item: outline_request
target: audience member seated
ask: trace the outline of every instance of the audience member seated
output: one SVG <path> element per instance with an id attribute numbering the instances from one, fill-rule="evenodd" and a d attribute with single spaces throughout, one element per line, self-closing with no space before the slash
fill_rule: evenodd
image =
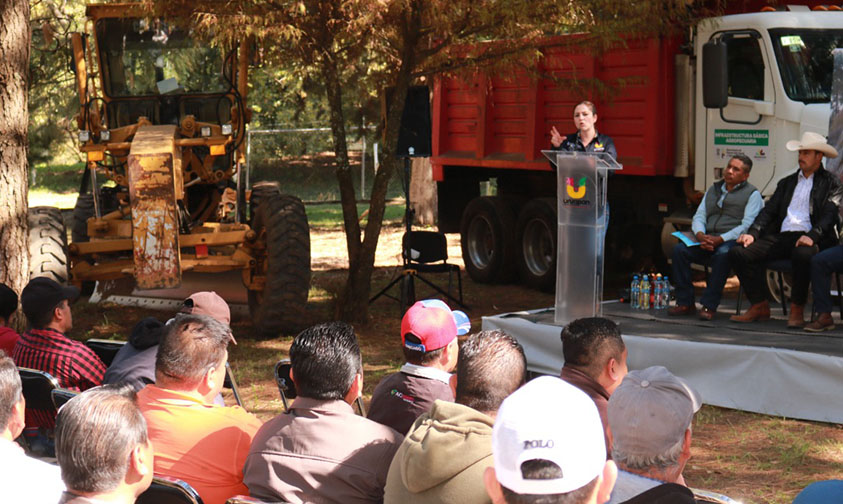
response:
<path id="1" fill-rule="evenodd" d="M 228 407 L 214 404 L 214 399 L 222 389 L 226 371 L 225 366 L 228 357 L 227 346 L 232 339 L 229 327 L 211 317 L 203 315 L 184 315 L 176 318 L 169 326 L 159 346 L 156 361 L 156 383 L 148 385 L 138 393 L 138 402 L 149 426 L 149 434 L 155 449 L 155 473 L 184 480 L 196 490 L 206 504 L 223 504 L 228 497 L 248 492 L 243 483 L 243 465 L 253 437 L 261 425 L 258 419 L 238 406 Z"/>
<path id="2" fill-rule="evenodd" d="M 18 333 L 10 327 L 11 318 L 18 306 L 18 297 L 14 290 L 4 284 L 0 283 L 0 350 L 4 351 L 7 355 L 11 356 L 15 345 L 19 337 Z"/>
<path id="3" fill-rule="evenodd" d="M 811 274 L 811 287 L 813 299 L 813 310 L 817 315 L 816 319 L 804 326 L 804 330 L 810 332 L 821 332 L 827 330 L 833 330 L 835 326 L 832 315 L 831 278 L 833 274 L 843 271 L 843 245 L 836 245 L 816 254 L 811 260 L 810 270 Z"/>
<path id="4" fill-rule="evenodd" d="M 305 330 L 296 337 L 290 350 L 291 376 L 298 395 L 288 410 L 263 425 L 255 437 L 244 467 L 244 480 L 251 496 L 268 501 L 284 501 L 295 504 L 306 502 L 349 504 L 382 502 L 388 468 L 402 439 L 401 435 L 392 429 L 354 414 L 351 404 L 361 394 L 363 387 L 362 361 L 357 339 L 351 326 L 340 321 L 314 326 Z"/>
<path id="5" fill-rule="evenodd" d="M 561 336 L 563 347 L 564 365 L 561 372 L 561 378 L 585 392 L 596 404 L 603 426 L 607 457 L 611 459 L 611 441 L 606 412 L 609 398 L 627 373 L 627 357 L 628 353 L 617 325 L 609 319 L 595 317 L 574 320 L 563 329 Z"/>
<path id="6" fill-rule="evenodd" d="M 80 391 L 102 384 L 106 367 L 97 355 L 82 343 L 70 339 L 66 335 L 73 327 L 70 303 L 79 297 L 79 289 L 71 286 L 63 286 L 50 279 L 43 277 L 38 277 L 31 280 L 24 288 L 21 295 L 21 303 L 23 312 L 31 327 L 21 335 L 14 348 L 13 357 L 17 366 L 44 371 L 55 377 L 62 388 Z M 52 413 L 30 409 L 27 412 L 27 428 L 53 429 L 55 419 Z"/>
<path id="7" fill-rule="evenodd" d="M 695 504 L 693 493 L 684 485 L 683 470 L 690 456 L 692 419 L 701 404 L 698 394 L 681 379 L 673 375 L 665 367 L 655 366 L 646 369 L 633 371 L 628 374 L 609 400 L 608 409 L 609 422 L 613 437 L 613 457 L 620 471 L 609 503 L 647 504 L 659 502 Z"/>
<path id="8" fill-rule="evenodd" d="M 606 459 L 600 418 L 594 403 L 579 389 L 555 377 L 543 376 L 529 382 L 503 401 L 495 420 L 492 437 L 494 467 L 487 469 L 484 475 L 485 487 L 494 504 L 540 504 L 554 503 L 577 504 L 603 504 L 608 499 L 617 475 L 617 469 L 612 461 Z"/>
<path id="9" fill-rule="evenodd" d="M 147 317 L 136 324 L 132 331 L 127 344 L 120 349 L 105 373 L 104 383 L 130 383 L 137 392 L 150 383 L 155 383 L 155 360 L 159 344 L 165 330 L 165 325 L 153 317 Z M 228 305 L 217 293 L 204 291 L 196 293 L 185 299 L 179 313 L 208 315 L 225 324 L 230 325 L 230 310 Z M 216 403 L 224 405 L 221 401 Z"/>
<path id="10" fill-rule="evenodd" d="M 483 487 L 483 472 L 493 465 L 491 436 L 495 416 L 502 401 L 526 381 L 526 360 L 523 349 L 517 341 L 502 331 L 484 331 L 471 336 L 460 346 L 456 375 L 451 378 L 451 385 L 455 390 L 456 403 L 436 399 L 431 410 L 418 418 L 403 441 L 390 466 L 385 489 L 385 504 L 428 503 L 482 504 L 490 502 Z"/>
<path id="11" fill-rule="evenodd" d="M 133 504 L 138 496 L 151 485 L 153 474 L 153 448 L 148 436 L 146 423 L 137 405 L 135 391 L 129 386 L 106 385 L 89 390 L 73 398 L 61 408 L 57 416 L 56 429 L 56 453 L 62 477 L 68 488 L 58 504 L 100 504 L 105 502 L 117 504 Z"/>
<path id="12" fill-rule="evenodd" d="M 402 348 L 406 362 L 399 371 L 381 380 L 373 392 L 368 418 L 384 425 L 391 427 L 402 434 L 406 433 L 418 416 L 429 411 L 435 400 L 454 401 L 453 393 L 449 385 L 450 375 L 457 363 L 458 349 L 457 335 L 466 334 L 470 329 L 470 321 L 464 312 L 452 310 L 441 300 L 424 300 L 416 303 L 404 314 L 401 327 Z"/>
<path id="13" fill-rule="evenodd" d="M 12 359 L 0 353 L 0 473 L 2 480 L 0 487 L 0 501 L 12 503 L 56 504 L 65 488 L 58 467 L 27 456 L 19 445 L 14 441 L 23 431 L 25 420 L 25 400 L 22 394 L 21 380 L 16 366 Z"/>

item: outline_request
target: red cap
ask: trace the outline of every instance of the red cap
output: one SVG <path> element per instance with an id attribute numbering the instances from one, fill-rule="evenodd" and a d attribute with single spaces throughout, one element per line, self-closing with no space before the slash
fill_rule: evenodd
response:
<path id="1" fill-rule="evenodd" d="M 457 337 L 457 328 L 453 313 L 444 309 L 425 305 L 424 301 L 419 301 L 407 310 L 402 320 L 401 330 L 402 344 L 408 348 L 425 352 L 436 350 L 446 346 Z M 421 345 L 406 341 L 404 336 L 410 332 L 421 340 Z"/>

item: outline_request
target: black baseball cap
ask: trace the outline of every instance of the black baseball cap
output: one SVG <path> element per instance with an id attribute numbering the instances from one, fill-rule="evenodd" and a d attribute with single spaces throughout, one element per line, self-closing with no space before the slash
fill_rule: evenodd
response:
<path id="1" fill-rule="evenodd" d="M 21 294 L 21 302 L 22 310 L 27 318 L 31 320 L 41 314 L 53 309 L 57 306 L 64 300 L 74 301 L 80 296 L 80 289 L 74 286 L 64 286 L 47 277 L 38 277 L 31 280 L 24 288 Z"/>

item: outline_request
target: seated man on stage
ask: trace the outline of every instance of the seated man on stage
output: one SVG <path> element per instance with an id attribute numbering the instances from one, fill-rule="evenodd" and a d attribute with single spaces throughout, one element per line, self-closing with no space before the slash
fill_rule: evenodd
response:
<path id="1" fill-rule="evenodd" d="M 769 303 L 765 298 L 762 284 L 767 260 L 790 259 L 793 265 L 792 301 L 788 327 L 799 328 L 804 325 L 804 309 L 810 278 L 811 258 L 821 250 L 837 244 L 838 239 L 836 228 L 839 222 L 839 205 L 843 196 L 843 187 L 837 177 L 823 168 L 822 161 L 824 155 L 832 158 L 838 155 L 836 149 L 827 143 L 822 135 L 806 131 L 801 139 L 787 142 L 786 146 L 789 151 L 798 151 L 799 170 L 779 181 L 775 191 L 748 231 L 736 239 L 739 245 L 729 250 L 729 258 L 752 305 L 744 314 L 731 316 L 731 321 L 748 322 L 770 319 Z"/>
<path id="2" fill-rule="evenodd" d="M 834 329 L 835 327 L 832 315 L 831 285 L 831 274 L 843 271 L 843 244 L 825 250 L 814 256 L 811 261 L 811 286 L 813 298 L 813 307 L 817 315 L 816 320 L 806 325 L 803 330 L 810 332 L 820 332 Z"/>
<path id="3" fill-rule="evenodd" d="M 750 227 L 763 206 L 763 199 L 759 191 L 747 182 L 752 166 L 752 160 L 743 154 L 737 154 L 730 159 L 723 173 L 723 179 L 714 183 L 706 192 L 693 218 L 692 229 L 700 246 L 686 246 L 681 240 L 674 248 L 672 256 L 672 268 L 675 287 L 676 305 L 667 311 L 670 316 L 689 315 L 695 313 L 694 292 L 691 276 L 691 263 L 708 264 L 711 268 L 706 287 L 700 300 L 701 306 L 699 318 L 703 320 L 712 320 L 715 315 L 730 268 L 727 252 L 735 245 L 735 240 Z"/>

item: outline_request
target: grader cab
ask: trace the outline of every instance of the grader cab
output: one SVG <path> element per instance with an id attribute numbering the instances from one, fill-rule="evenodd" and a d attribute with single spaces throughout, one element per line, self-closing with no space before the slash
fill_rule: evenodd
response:
<path id="1" fill-rule="evenodd" d="M 243 41 L 230 47 L 218 47 L 194 38 L 190 28 L 139 11 L 133 4 L 104 4 L 87 6 L 89 34 L 72 34 L 76 81 L 80 98 L 79 141 L 88 161 L 74 214 L 71 243 L 67 246 L 69 281 L 75 284 L 133 277 L 139 289 L 168 289 L 180 286 L 185 271 L 213 273 L 235 270 L 241 272 L 257 336 L 268 337 L 298 329 L 303 322 L 310 281 L 310 251 L 308 223 L 301 199 L 281 194 L 278 184 L 259 184 L 249 192 L 243 142 L 251 111 L 246 107 L 249 42 Z M 51 212 L 41 208 L 34 221 L 56 228 Z M 35 265 L 45 271 L 58 262 L 49 256 L 46 267 Z"/>

